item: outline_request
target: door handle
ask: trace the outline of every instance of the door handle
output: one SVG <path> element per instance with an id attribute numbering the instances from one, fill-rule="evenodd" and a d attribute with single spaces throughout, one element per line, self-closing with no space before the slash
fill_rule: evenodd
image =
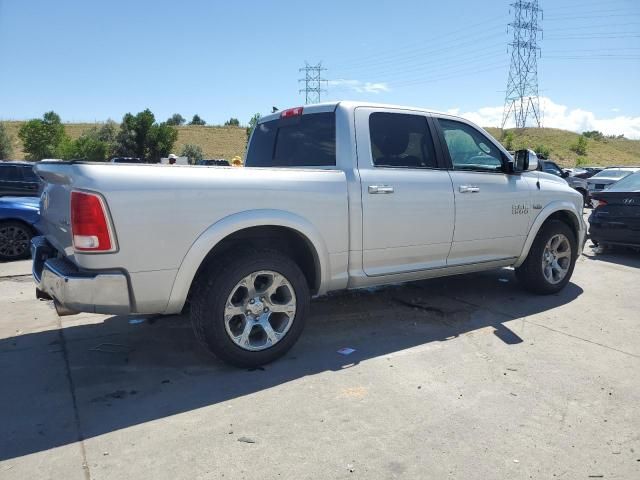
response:
<path id="1" fill-rule="evenodd" d="M 462 185 L 460 186 L 459 187 L 459 192 L 462 193 L 478 193 L 480 190 L 480 188 L 476 186 L 472 186 Z"/>
<path id="2" fill-rule="evenodd" d="M 368 186 L 368 193 L 371 194 L 389 194 L 394 193 L 394 187 L 387 185 L 372 185 Z"/>

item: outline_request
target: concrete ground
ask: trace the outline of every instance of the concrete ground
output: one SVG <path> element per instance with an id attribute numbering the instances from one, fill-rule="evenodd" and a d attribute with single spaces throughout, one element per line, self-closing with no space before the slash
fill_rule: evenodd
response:
<path id="1" fill-rule="evenodd" d="M 0 265 L 0 393 L 0 479 L 259 479 L 378 479 L 530 479 L 640 479 L 640 255 L 626 251 L 594 256 L 587 247 L 566 290 L 556 296 L 540 297 L 521 292 L 511 270 L 419 282 L 410 285 L 338 295 L 313 301 L 313 315 L 300 341 L 284 359 L 256 371 L 232 369 L 211 357 L 197 345 L 186 320 L 174 316 L 139 322 L 123 317 L 86 315 L 58 318 L 49 302 L 36 301 L 27 263 Z M 357 349 L 349 356 L 337 354 L 341 346 Z"/>

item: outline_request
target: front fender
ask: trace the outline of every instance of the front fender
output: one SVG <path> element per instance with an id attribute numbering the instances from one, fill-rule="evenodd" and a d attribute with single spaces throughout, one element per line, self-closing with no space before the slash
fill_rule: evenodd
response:
<path id="1" fill-rule="evenodd" d="M 578 212 L 574 203 L 566 200 L 558 200 L 550 203 L 543 209 L 539 213 L 533 222 L 528 234 L 521 254 L 514 265 L 516 268 L 524 262 L 535 239 L 540 229 L 546 220 L 554 213 L 560 211 L 565 211 L 574 216 L 578 226 L 578 242 L 579 248 L 583 246 L 585 238 L 586 229 L 582 215 L 582 212 Z"/>
<path id="2" fill-rule="evenodd" d="M 183 259 L 179 268 L 173 284 L 169 301 L 165 313 L 169 314 L 178 313 L 182 310 L 192 282 L 200 266 L 210 251 L 220 242 L 230 235 L 246 228 L 262 226 L 275 226 L 286 227 L 296 231 L 308 240 L 315 250 L 316 258 L 320 272 L 320 293 L 324 290 L 324 280 L 329 268 L 329 255 L 324 241 L 320 233 L 313 224 L 298 215 L 287 211 L 266 209 L 260 209 L 235 213 L 220 220 L 209 227 L 196 239 Z"/>

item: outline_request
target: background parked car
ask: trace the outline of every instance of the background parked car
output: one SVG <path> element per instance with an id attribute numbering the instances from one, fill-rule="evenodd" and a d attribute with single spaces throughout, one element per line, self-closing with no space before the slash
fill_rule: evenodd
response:
<path id="1" fill-rule="evenodd" d="M 42 189 L 42 182 L 39 178 L 33 171 L 33 163 L 16 161 L 14 162 L 0 162 L 0 197 L 7 196 L 38 196 Z"/>
<path id="2" fill-rule="evenodd" d="M 538 168 L 540 170 L 557 176 L 565 179 L 569 185 L 577 191 L 582 194 L 585 206 L 590 206 L 589 192 L 587 186 L 587 180 L 575 176 L 571 176 L 569 172 L 561 169 L 555 162 L 544 159 L 539 159 Z"/>
<path id="3" fill-rule="evenodd" d="M 230 162 L 224 159 L 203 159 L 196 162 L 196 165 L 215 166 L 230 166 Z"/>
<path id="4" fill-rule="evenodd" d="M 640 247 L 640 171 L 626 177 L 602 191 L 593 194 L 594 210 L 589 218 L 590 228 L 590 237 L 595 245 L 605 246 L 610 245 L 623 245 Z"/>
<path id="5" fill-rule="evenodd" d="M 0 261 L 7 261 L 30 257 L 30 244 L 31 238 L 38 232 L 35 226 L 39 219 L 39 197 L 2 197 L 0 200 Z"/>
<path id="6" fill-rule="evenodd" d="M 580 167 L 581 172 L 575 172 L 573 175 L 580 178 L 586 179 L 591 177 L 602 171 L 605 167 L 597 167 L 591 166 L 589 167 Z"/>
<path id="7" fill-rule="evenodd" d="M 590 193 L 601 191 L 610 185 L 639 170 L 640 168 L 636 167 L 613 167 L 604 169 L 587 180 L 588 185 L 588 189 Z"/>
<path id="8" fill-rule="evenodd" d="M 110 160 L 111 163 L 143 163 L 140 158 L 130 157 L 115 157 Z"/>

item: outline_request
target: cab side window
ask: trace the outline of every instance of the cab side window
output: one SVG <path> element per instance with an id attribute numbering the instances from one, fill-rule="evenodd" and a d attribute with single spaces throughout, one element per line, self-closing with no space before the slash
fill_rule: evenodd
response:
<path id="1" fill-rule="evenodd" d="M 432 138 L 428 126 L 426 117 L 419 115 L 415 115 L 385 112 L 378 112 L 370 114 L 369 124 L 373 164 L 377 167 L 416 168 L 434 168 L 438 167 Z"/>
<path id="2" fill-rule="evenodd" d="M 474 128 L 464 123 L 447 119 L 438 119 L 451 159 L 454 170 L 468 170 L 494 172 L 502 172 L 502 154 L 494 144 L 481 133 Z"/>

